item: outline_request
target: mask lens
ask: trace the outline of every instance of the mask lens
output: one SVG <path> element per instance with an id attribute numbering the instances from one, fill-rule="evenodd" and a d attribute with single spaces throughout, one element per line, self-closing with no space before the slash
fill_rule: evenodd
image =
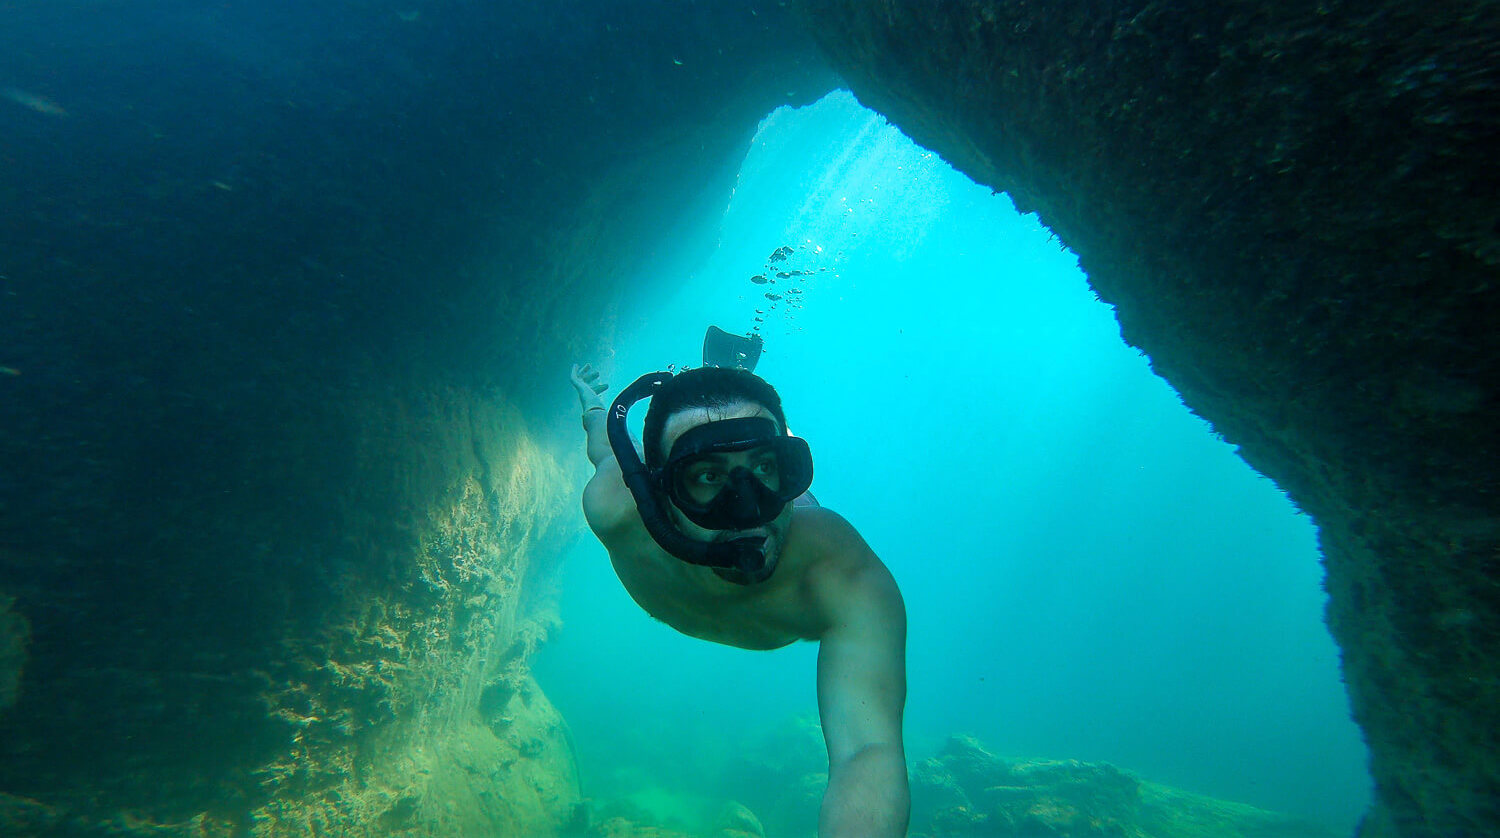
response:
<path id="1" fill-rule="evenodd" d="M 805 441 L 778 433 L 775 423 L 760 417 L 714 421 L 688 430 L 675 443 L 659 481 L 675 505 L 693 522 L 708 529 L 725 530 L 750 529 L 775 519 L 786 505 L 808 489 L 812 476 L 811 460 Z"/>
<path id="2" fill-rule="evenodd" d="M 677 499 L 705 508 L 712 503 L 728 482 L 728 469 L 711 457 L 700 457 L 684 461 L 676 470 L 675 482 Z"/>
<path id="3" fill-rule="evenodd" d="M 686 458 L 678 464 L 675 470 L 675 485 L 677 497 L 691 505 L 708 508 L 728 486 L 744 474 L 763 485 L 770 492 L 779 492 L 781 484 L 780 454 L 774 446 L 763 445 L 747 452 L 739 453 L 716 453 Z"/>

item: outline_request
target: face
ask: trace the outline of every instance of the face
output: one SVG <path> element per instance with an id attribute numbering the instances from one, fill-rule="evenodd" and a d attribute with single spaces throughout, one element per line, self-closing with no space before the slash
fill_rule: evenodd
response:
<path id="1" fill-rule="evenodd" d="M 772 490 L 780 489 L 779 459 L 771 445 L 742 451 L 703 454 L 681 469 L 678 490 L 689 502 L 704 505 L 711 503 L 730 481 L 730 476 L 735 468 L 746 468 L 756 480 Z"/>
<path id="2" fill-rule="evenodd" d="M 685 470 L 683 489 L 688 497 L 706 504 L 722 488 L 730 472 L 737 467 L 748 468 L 755 477 L 773 489 L 779 486 L 776 461 L 769 450 L 763 448 L 709 455 Z M 688 520 L 674 504 L 668 504 L 674 522 L 685 535 L 694 540 L 704 542 L 725 541 L 748 536 L 766 536 L 765 553 L 769 565 L 776 562 L 792 517 L 792 504 L 786 504 L 777 518 L 765 525 L 746 530 L 709 530 Z M 663 429 L 663 451 L 670 451 L 677 440 L 689 430 L 709 422 L 740 418 L 763 417 L 775 421 L 771 413 L 761 405 L 749 402 L 738 402 L 719 408 L 692 408 L 677 412 L 668 418 Z"/>

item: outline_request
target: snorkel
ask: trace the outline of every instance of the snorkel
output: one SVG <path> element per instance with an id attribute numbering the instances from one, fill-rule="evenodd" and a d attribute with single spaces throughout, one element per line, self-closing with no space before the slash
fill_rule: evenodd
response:
<path id="1" fill-rule="evenodd" d="M 721 541 L 704 542 L 690 538 L 675 525 L 669 514 L 662 472 L 652 470 L 642 461 L 628 432 L 626 421 L 630 408 L 640 401 L 650 397 L 673 376 L 670 372 L 654 372 L 642 376 L 622 391 L 610 408 L 606 424 L 608 438 L 625 483 L 631 493 L 642 521 L 651 537 L 669 554 L 690 564 L 712 568 L 722 578 L 738 584 L 750 584 L 768 579 L 775 568 L 774 563 L 768 563 L 764 548 L 767 541 L 766 536 L 748 536 Z M 807 483 L 811 478 L 810 458 L 806 470 Z M 793 440 L 805 450 L 805 443 L 796 438 L 785 438 Z M 796 493 L 806 491 L 805 484 Z"/>

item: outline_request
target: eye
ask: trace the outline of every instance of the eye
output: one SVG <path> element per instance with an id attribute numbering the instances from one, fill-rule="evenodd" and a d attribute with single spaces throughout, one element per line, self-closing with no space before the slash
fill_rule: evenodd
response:
<path id="1" fill-rule="evenodd" d="M 702 486 L 717 486 L 725 480 L 725 473 L 722 469 L 714 467 L 706 467 L 689 472 L 688 479 L 691 484 Z"/>
<path id="2" fill-rule="evenodd" d="M 778 471 L 778 464 L 776 458 L 768 457 L 755 462 L 752 467 L 752 473 L 759 477 L 775 477 Z"/>

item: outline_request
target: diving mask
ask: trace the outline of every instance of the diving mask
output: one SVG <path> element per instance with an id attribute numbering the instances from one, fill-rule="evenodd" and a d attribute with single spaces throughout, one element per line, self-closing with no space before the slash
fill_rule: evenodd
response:
<path id="1" fill-rule="evenodd" d="M 659 476 L 663 490 L 685 517 L 697 525 L 712 530 L 743 530 L 766 525 L 780 515 L 786 505 L 808 490 L 813 472 L 810 451 L 805 440 L 780 433 L 773 421 L 763 416 L 712 421 L 687 430 L 677 439 Z"/>

